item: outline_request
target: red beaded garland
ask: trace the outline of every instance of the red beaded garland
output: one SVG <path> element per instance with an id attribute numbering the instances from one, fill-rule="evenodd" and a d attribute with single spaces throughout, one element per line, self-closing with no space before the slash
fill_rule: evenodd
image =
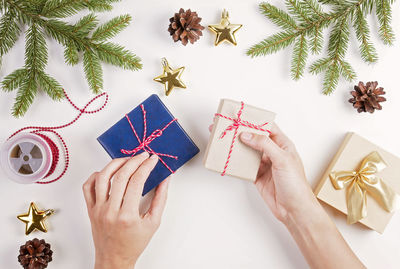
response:
<path id="1" fill-rule="evenodd" d="M 68 148 L 66 143 L 63 138 L 56 130 L 62 129 L 72 125 L 84 114 L 94 114 L 104 109 L 108 102 L 109 98 L 108 94 L 105 92 L 100 94 L 96 96 L 87 103 L 82 109 L 75 105 L 63 89 L 65 96 L 67 100 L 79 113 L 73 120 L 65 124 L 57 126 L 50 127 L 32 126 L 25 127 L 20 129 L 12 134 L 8 139 L 9 139 L 22 132 L 26 130 L 33 130 L 29 131 L 43 138 L 48 144 L 51 150 L 53 158 L 53 161 L 49 171 L 44 178 L 50 177 L 54 172 L 59 161 L 59 155 L 60 151 L 56 143 L 48 136 L 43 134 L 43 132 L 47 132 L 52 134 L 56 136 L 59 140 L 64 150 L 65 163 L 63 171 L 55 178 L 51 180 L 45 181 L 40 181 L 35 183 L 42 184 L 48 184 L 56 181 L 63 177 L 68 169 L 70 157 Z M 96 100 L 105 95 L 105 100 L 103 104 L 98 109 L 92 110 L 87 110 L 88 106 L 89 106 Z"/>

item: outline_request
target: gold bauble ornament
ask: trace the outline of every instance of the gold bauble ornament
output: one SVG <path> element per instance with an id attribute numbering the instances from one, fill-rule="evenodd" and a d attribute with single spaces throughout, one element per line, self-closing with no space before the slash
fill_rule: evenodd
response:
<path id="1" fill-rule="evenodd" d="M 235 37 L 235 33 L 243 26 L 240 24 L 231 24 L 229 20 L 229 13 L 224 9 L 222 13 L 221 20 L 219 24 L 211 25 L 208 26 L 209 29 L 216 34 L 215 45 L 216 46 L 225 41 L 230 43 L 236 46 L 237 44 L 236 38 Z"/>
<path id="2" fill-rule="evenodd" d="M 17 218 L 26 224 L 25 230 L 25 234 L 28 235 L 34 230 L 38 230 L 46 233 L 47 232 L 47 228 L 44 222 L 45 219 L 49 216 L 53 214 L 54 214 L 54 210 L 50 209 L 44 211 L 38 210 L 34 202 L 31 202 L 28 213 L 19 215 L 18 214 Z"/>
<path id="3" fill-rule="evenodd" d="M 165 92 L 167 96 L 168 96 L 175 87 L 180 88 L 186 89 L 186 87 L 182 80 L 181 81 L 181 76 L 185 68 L 186 67 L 181 67 L 177 69 L 172 69 L 169 64 L 166 58 L 162 58 L 163 72 L 163 74 L 155 78 L 153 80 L 161 83 L 164 84 L 165 88 Z"/>

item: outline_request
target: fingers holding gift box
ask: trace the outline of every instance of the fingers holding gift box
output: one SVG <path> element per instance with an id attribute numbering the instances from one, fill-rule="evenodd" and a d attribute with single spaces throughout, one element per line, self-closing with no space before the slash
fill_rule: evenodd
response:
<path id="1" fill-rule="evenodd" d="M 262 135 L 269 135 L 272 124 L 275 117 L 275 113 L 239 102 L 226 99 L 221 99 L 218 110 L 215 115 L 213 127 L 205 155 L 204 164 L 206 168 L 218 172 L 222 175 L 226 174 L 250 181 L 255 181 L 261 161 L 261 153 L 254 150 L 248 147 L 241 142 L 238 135 L 243 132 L 249 132 Z"/>
<path id="2" fill-rule="evenodd" d="M 160 160 L 153 171 L 151 173 L 144 186 L 143 196 L 157 186 L 170 175 L 199 153 L 199 149 L 166 107 L 157 95 L 152 95 L 124 117 L 98 138 L 99 142 L 113 159 L 122 157 L 133 156 L 141 152 L 146 151 L 152 155 L 157 155 Z"/>

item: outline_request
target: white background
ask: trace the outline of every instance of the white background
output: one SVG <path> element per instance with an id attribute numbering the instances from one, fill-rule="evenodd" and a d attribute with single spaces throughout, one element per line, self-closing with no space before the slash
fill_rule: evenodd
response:
<path id="1" fill-rule="evenodd" d="M 400 102 L 399 79 L 400 42 L 389 48 L 377 39 L 377 21 L 375 16 L 370 16 L 371 34 L 380 56 L 378 64 L 368 66 L 360 60 L 353 31 L 348 56 L 358 74 L 358 79 L 363 81 L 376 80 L 386 89 L 388 102 L 384 103 L 384 110 L 373 114 L 358 114 L 347 101 L 353 83 L 340 81 L 337 91 L 329 97 L 321 94 L 322 77 L 306 74 L 303 80 L 295 82 L 290 79 L 289 68 L 291 50 L 287 49 L 271 56 L 253 59 L 245 55 L 246 49 L 279 29 L 258 12 L 258 0 L 236 1 L 221 0 L 185 1 L 125 1 L 117 4 L 114 12 L 99 15 L 102 21 L 126 12 L 133 16 L 133 24 L 114 40 L 129 48 L 143 59 L 144 69 L 138 72 L 126 71 L 104 64 L 104 88 L 109 92 L 111 101 L 106 110 L 98 114 L 84 117 L 73 126 L 61 131 L 70 148 L 71 166 L 66 176 L 58 182 L 48 185 L 19 185 L 10 181 L 0 172 L 1 229 L 0 252 L 0 268 L 19 268 L 17 258 L 19 246 L 32 237 L 44 238 L 53 245 L 55 259 L 48 268 L 92 268 L 94 254 L 89 221 L 81 189 L 81 185 L 92 172 L 100 169 L 110 160 L 95 138 L 151 94 L 158 93 L 200 148 L 202 152 L 176 173 L 170 185 L 169 198 L 162 225 L 139 261 L 137 268 L 231 268 L 306 268 L 307 264 L 283 225 L 274 219 L 252 184 L 234 178 L 224 177 L 203 168 L 202 160 L 209 133 L 208 126 L 211 122 L 220 98 L 233 98 L 277 112 L 277 122 L 295 143 L 303 159 L 309 182 L 314 188 L 348 130 L 355 131 L 400 156 L 400 147 L 398 122 Z M 358 224 L 347 226 L 345 216 L 325 206 L 345 238 L 358 256 L 370 268 L 400 268 L 400 213 L 395 215 L 382 236 Z M 167 31 L 169 18 L 181 7 L 193 9 L 203 18 L 203 25 L 219 23 L 221 9 L 228 8 L 232 22 L 245 25 L 237 34 L 238 46 L 224 45 L 213 47 L 214 35 L 205 28 L 203 37 L 194 45 L 183 46 L 173 42 Z M 4 141 L 14 131 L 27 125 L 55 125 L 69 121 L 77 114 L 66 101 L 55 103 L 41 92 L 24 118 L 15 119 L 9 115 L 15 93 L 6 94 L 2 92 L 0 96 L 0 140 Z M 49 59 L 48 72 L 56 77 L 77 104 L 84 105 L 92 96 L 85 81 L 81 65 L 72 68 L 64 64 L 61 45 L 49 40 Z M 26 212 L 31 201 L 36 201 L 40 208 L 55 208 L 58 213 L 48 219 L 49 232 L 24 235 L 24 224 L 16 220 L 16 215 Z M 151 80 L 162 72 L 160 59 L 165 56 L 173 67 L 186 66 L 183 78 L 188 86 L 187 90 L 175 90 L 168 98 L 163 95 L 162 85 Z M 23 65 L 24 42 L 22 38 L 5 59 L 0 78 Z M 396 34 L 400 37 L 399 2 L 394 5 L 393 24 Z M 283 1 L 276 0 L 271 2 L 283 8 Z"/>

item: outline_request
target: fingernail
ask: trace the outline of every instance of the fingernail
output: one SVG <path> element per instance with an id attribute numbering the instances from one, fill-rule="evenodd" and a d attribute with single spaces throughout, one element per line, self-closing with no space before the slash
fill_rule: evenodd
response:
<path id="1" fill-rule="evenodd" d="M 144 151 L 144 152 L 139 155 L 141 155 L 147 158 L 149 157 L 149 153 L 146 151 Z"/>
<path id="2" fill-rule="evenodd" d="M 154 154 L 149 158 L 154 160 L 158 159 L 158 156 L 156 154 Z"/>
<path id="3" fill-rule="evenodd" d="M 241 138 L 244 140 L 249 141 L 253 138 L 253 134 L 252 133 L 244 132 L 241 134 Z"/>

